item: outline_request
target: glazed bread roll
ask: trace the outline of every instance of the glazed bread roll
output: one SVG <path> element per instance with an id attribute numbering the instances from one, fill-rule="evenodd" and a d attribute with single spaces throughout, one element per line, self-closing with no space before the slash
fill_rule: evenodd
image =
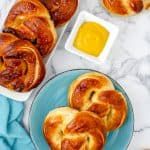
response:
<path id="1" fill-rule="evenodd" d="M 77 78 L 71 85 L 69 91 L 69 103 L 71 107 L 79 110 L 90 111 L 95 113 L 104 121 L 105 127 L 107 131 L 111 131 L 116 129 L 120 127 L 124 122 L 126 118 L 127 112 L 127 106 L 125 97 L 119 92 L 115 90 L 113 85 L 110 79 L 104 75 L 99 73 L 91 72 L 92 73 L 87 73 Z"/>
<path id="2" fill-rule="evenodd" d="M 25 92 L 30 90 L 37 86 L 43 79 L 45 74 L 45 69 L 43 64 L 42 59 L 38 51 L 30 42 L 23 40 L 21 40 L 9 33 L 0 33 L 0 85 L 1 85 L 9 89 L 14 90 L 18 92 Z"/>
<path id="3" fill-rule="evenodd" d="M 102 0 L 102 3 L 105 8 L 111 13 L 114 13 L 120 15 L 132 15 L 136 14 L 140 12 L 144 9 L 149 9 L 150 5 L 150 0 Z"/>
<path id="4" fill-rule="evenodd" d="M 45 56 L 51 52 L 56 42 L 57 36 L 54 26 L 53 22 L 52 22 L 48 11 L 44 6 L 39 0 L 18 0 L 16 4 L 14 5 L 10 11 L 5 23 L 4 33 L 5 32 L 10 32 L 14 34 L 20 38 L 25 39 L 30 41 L 37 47 L 39 51 L 42 56 Z"/>
<path id="5" fill-rule="evenodd" d="M 54 20 L 55 26 L 59 26 L 64 24 L 65 23 L 72 17 L 76 10 L 78 5 L 78 0 L 41 0 L 43 3 L 48 9 L 53 20 Z"/>
<path id="6" fill-rule="evenodd" d="M 149 10 L 150 8 L 150 0 L 143 0 L 144 4 L 144 8 L 147 10 Z"/>
<path id="7" fill-rule="evenodd" d="M 94 113 L 85 111 L 81 112 L 78 111 L 68 107 L 61 107 L 63 108 L 58 108 L 50 112 L 47 116 L 44 122 L 43 127 L 43 132 L 46 139 L 52 150 L 100 150 L 102 149 L 105 142 L 105 135 L 106 133 L 100 118 L 96 115 Z"/>

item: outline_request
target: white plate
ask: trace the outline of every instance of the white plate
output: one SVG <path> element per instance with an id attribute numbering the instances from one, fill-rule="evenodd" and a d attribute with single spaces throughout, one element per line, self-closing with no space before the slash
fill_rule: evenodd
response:
<path id="1" fill-rule="evenodd" d="M 29 98 L 31 94 L 34 90 L 34 88 L 32 91 L 24 93 L 15 92 L 8 89 L 4 87 L 0 86 L 0 94 L 1 94 L 15 100 L 20 101 L 25 101 Z M 13 5 L 15 4 L 16 0 L 11 0 L 11 1 L 0 0 L 0 21 L 1 19 L 0 24 L 0 31 L 2 31 L 4 23 L 9 12 Z M 51 54 L 45 59 L 46 69 L 47 70 L 49 68 L 48 65 L 50 61 L 50 60 L 54 53 L 58 45 L 65 30 L 67 26 L 67 23 L 66 25 L 58 29 L 57 28 L 58 39 L 57 43 Z"/>
<path id="2" fill-rule="evenodd" d="M 109 22 L 104 20 L 97 17 L 92 14 L 85 11 L 81 11 L 79 15 L 74 26 L 70 35 L 65 45 L 66 50 L 70 51 L 71 52 L 76 54 L 77 55 L 87 59 L 90 61 L 92 61 L 98 64 L 105 61 L 107 57 L 110 52 L 112 46 L 117 36 L 119 31 L 118 27 L 117 27 Z M 103 26 L 108 30 L 110 34 L 107 42 L 101 54 L 97 57 L 92 56 L 85 53 L 83 53 L 73 46 L 74 41 L 77 33 L 81 25 L 85 22 L 87 22 L 88 21 L 92 21 L 98 23 Z"/>

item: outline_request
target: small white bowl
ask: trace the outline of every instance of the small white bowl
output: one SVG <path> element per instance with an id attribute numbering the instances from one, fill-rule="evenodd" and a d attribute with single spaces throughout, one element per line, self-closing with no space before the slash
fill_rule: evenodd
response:
<path id="1" fill-rule="evenodd" d="M 74 26 L 68 39 L 65 45 L 65 49 L 84 58 L 85 58 L 90 61 L 92 61 L 96 63 L 100 64 L 100 62 L 104 62 L 106 59 L 116 38 L 118 34 L 119 30 L 116 26 L 108 22 L 93 15 L 92 14 L 85 11 L 81 11 L 79 15 Z M 109 32 L 109 36 L 105 46 L 103 50 L 98 57 L 96 57 L 92 56 L 80 51 L 80 50 L 74 47 L 73 44 L 78 31 L 81 25 L 85 22 L 87 22 L 88 21 L 92 21 L 98 23 L 106 28 Z"/>

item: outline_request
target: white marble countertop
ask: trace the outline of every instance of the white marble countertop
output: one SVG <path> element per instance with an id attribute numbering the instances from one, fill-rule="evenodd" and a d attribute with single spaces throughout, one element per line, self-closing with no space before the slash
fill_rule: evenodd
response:
<path id="1" fill-rule="evenodd" d="M 113 16 L 107 13 L 100 5 L 98 0 L 80 0 L 79 10 L 86 10 L 96 15 L 97 16 L 109 21 L 118 26 L 120 30 L 119 36 L 113 46 L 109 57 L 105 63 L 98 66 L 88 61 L 68 52 L 64 48 L 64 44 L 67 38 L 74 23 L 76 15 L 72 20 L 68 26 L 62 39 L 55 53 L 50 62 L 48 72 L 48 76 L 47 80 L 56 74 L 64 71 L 73 69 L 82 68 L 88 68 L 97 70 L 105 73 L 109 75 L 119 82 L 123 87 L 126 91 L 129 96 L 133 106 L 135 117 L 135 124 L 134 135 L 128 150 L 135 150 L 150 149 L 150 95 L 150 12 L 144 12 L 136 16 L 128 17 L 119 17 Z M 38 90 L 37 89 L 25 104 L 26 108 L 25 110 L 24 123 L 28 130 L 28 118 L 30 107 L 35 95 Z"/>

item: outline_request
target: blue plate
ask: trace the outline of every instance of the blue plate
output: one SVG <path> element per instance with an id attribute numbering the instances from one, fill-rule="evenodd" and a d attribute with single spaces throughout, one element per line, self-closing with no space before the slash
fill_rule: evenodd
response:
<path id="1" fill-rule="evenodd" d="M 32 105 L 29 120 L 29 124 L 31 137 L 37 149 L 42 150 L 49 150 L 49 147 L 43 135 L 42 128 L 43 122 L 48 112 L 58 107 L 65 106 L 67 106 L 67 99 L 68 89 L 73 80 L 74 80 L 79 76 L 84 73 L 90 72 L 94 70 L 72 70 L 70 71 L 64 72 L 60 74 L 59 74 L 48 81 L 43 88 L 41 88 Z M 129 99 L 127 95 L 120 85 L 115 81 L 111 78 L 109 77 L 112 81 L 116 89 L 117 90 L 123 93 L 127 100 L 128 108 L 128 115 L 126 121 L 122 127 L 115 131 L 109 133 L 107 139 L 106 145 L 105 146 L 105 150 L 111 150 L 109 149 L 118 150 L 126 150 L 131 140 L 133 134 L 134 122 L 134 116 L 132 107 Z"/>

